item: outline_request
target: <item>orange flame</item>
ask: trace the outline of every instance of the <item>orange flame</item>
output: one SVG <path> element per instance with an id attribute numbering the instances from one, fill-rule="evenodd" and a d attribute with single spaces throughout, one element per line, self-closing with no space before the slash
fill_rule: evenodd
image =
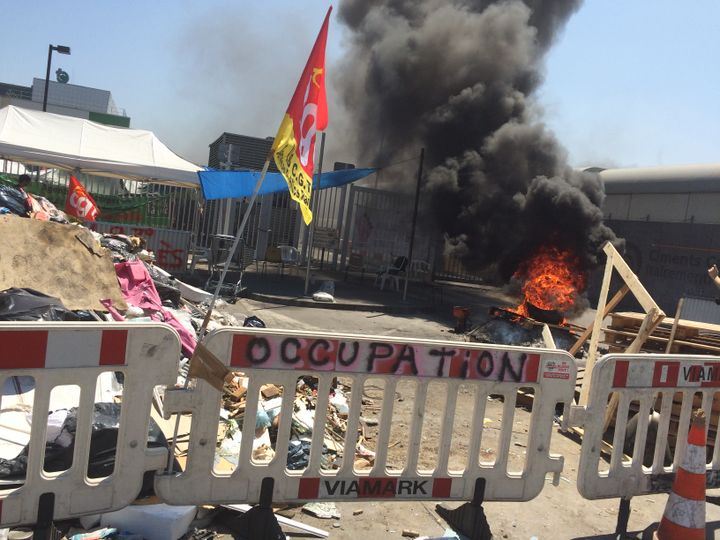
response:
<path id="1" fill-rule="evenodd" d="M 562 250 L 554 246 L 542 246 L 535 255 L 521 264 L 513 277 L 522 281 L 523 301 L 514 311 L 521 315 L 528 317 L 527 302 L 543 310 L 554 310 L 561 313 L 569 311 L 574 305 L 578 296 L 584 289 L 586 282 L 586 276 L 580 269 L 580 262 L 577 256 L 569 250 Z"/>

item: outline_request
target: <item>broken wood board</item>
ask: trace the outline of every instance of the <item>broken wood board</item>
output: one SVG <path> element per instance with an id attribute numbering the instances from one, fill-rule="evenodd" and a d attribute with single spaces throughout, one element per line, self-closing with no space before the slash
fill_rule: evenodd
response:
<path id="1" fill-rule="evenodd" d="M 127 306 L 120 290 L 110 252 L 99 247 L 92 250 L 88 249 L 87 230 L 74 225 L 68 225 L 11 216 L 0 216 L 0 237 L 2 241 L 0 252 L 0 290 L 12 288 L 29 288 L 59 299 L 70 310 L 92 310 L 107 311 L 99 300 L 109 298 L 117 309 L 124 310 Z"/>

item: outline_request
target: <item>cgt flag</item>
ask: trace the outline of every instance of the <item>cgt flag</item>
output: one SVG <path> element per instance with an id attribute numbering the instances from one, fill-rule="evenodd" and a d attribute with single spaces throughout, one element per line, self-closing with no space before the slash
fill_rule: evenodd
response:
<path id="1" fill-rule="evenodd" d="M 278 131 L 272 149 L 275 163 L 287 182 L 291 198 L 299 203 L 305 224 L 309 224 L 312 220 L 310 204 L 314 163 L 314 149 L 317 132 L 325 129 L 328 122 L 328 114 L 325 87 L 325 53 L 329 19 L 333 7 L 330 7 L 303 72 Z"/>
<path id="2" fill-rule="evenodd" d="M 95 221 L 100 212 L 96 203 L 78 180 L 74 176 L 70 176 L 70 180 L 68 188 L 68 194 L 66 199 L 65 212 L 70 215 L 89 221 Z"/>

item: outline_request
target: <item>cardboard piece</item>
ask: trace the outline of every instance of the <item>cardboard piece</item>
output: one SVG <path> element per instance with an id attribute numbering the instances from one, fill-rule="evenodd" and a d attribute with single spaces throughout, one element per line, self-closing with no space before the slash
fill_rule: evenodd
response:
<path id="1" fill-rule="evenodd" d="M 231 371 L 210 351 L 202 343 L 198 343 L 191 359 L 188 376 L 191 378 L 200 378 L 205 380 L 219 391 L 223 391 L 224 383 L 228 383 L 232 381 L 233 375 Z"/>
<path id="2" fill-rule="evenodd" d="M 0 254 L 0 290 L 16 287 L 33 289 L 61 300 L 68 310 L 107 310 L 99 301 L 104 298 L 109 298 L 117 309 L 126 310 L 127 306 L 120 290 L 110 252 L 94 245 L 92 250 L 87 247 L 88 239 L 79 227 L 31 219 L 10 215 L 0 216 L 0 236 L 2 243 Z M 79 232 L 83 241 L 78 240 Z"/>

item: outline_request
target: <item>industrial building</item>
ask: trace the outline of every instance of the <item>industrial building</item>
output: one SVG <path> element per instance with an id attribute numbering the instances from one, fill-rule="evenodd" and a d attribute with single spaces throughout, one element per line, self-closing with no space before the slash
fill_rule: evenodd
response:
<path id="1" fill-rule="evenodd" d="M 596 169 L 604 183 L 606 195 L 603 211 L 606 224 L 626 241 L 625 257 L 648 291 L 667 314 L 674 314 L 679 299 L 684 296 L 711 298 L 720 297 L 720 292 L 706 275 L 708 267 L 720 261 L 720 164 L 696 165 L 617 169 Z"/>
<path id="2" fill-rule="evenodd" d="M 48 86 L 47 112 L 86 119 L 103 124 L 121 127 L 130 127 L 130 119 L 124 110 L 117 107 L 110 91 L 50 80 Z M 10 105 L 36 110 L 42 110 L 45 91 L 45 79 L 34 78 L 31 86 L 23 86 L 0 82 L 0 108 Z M 58 74 L 58 80 L 67 80 L 67 76 L 63 72 Z"/>

